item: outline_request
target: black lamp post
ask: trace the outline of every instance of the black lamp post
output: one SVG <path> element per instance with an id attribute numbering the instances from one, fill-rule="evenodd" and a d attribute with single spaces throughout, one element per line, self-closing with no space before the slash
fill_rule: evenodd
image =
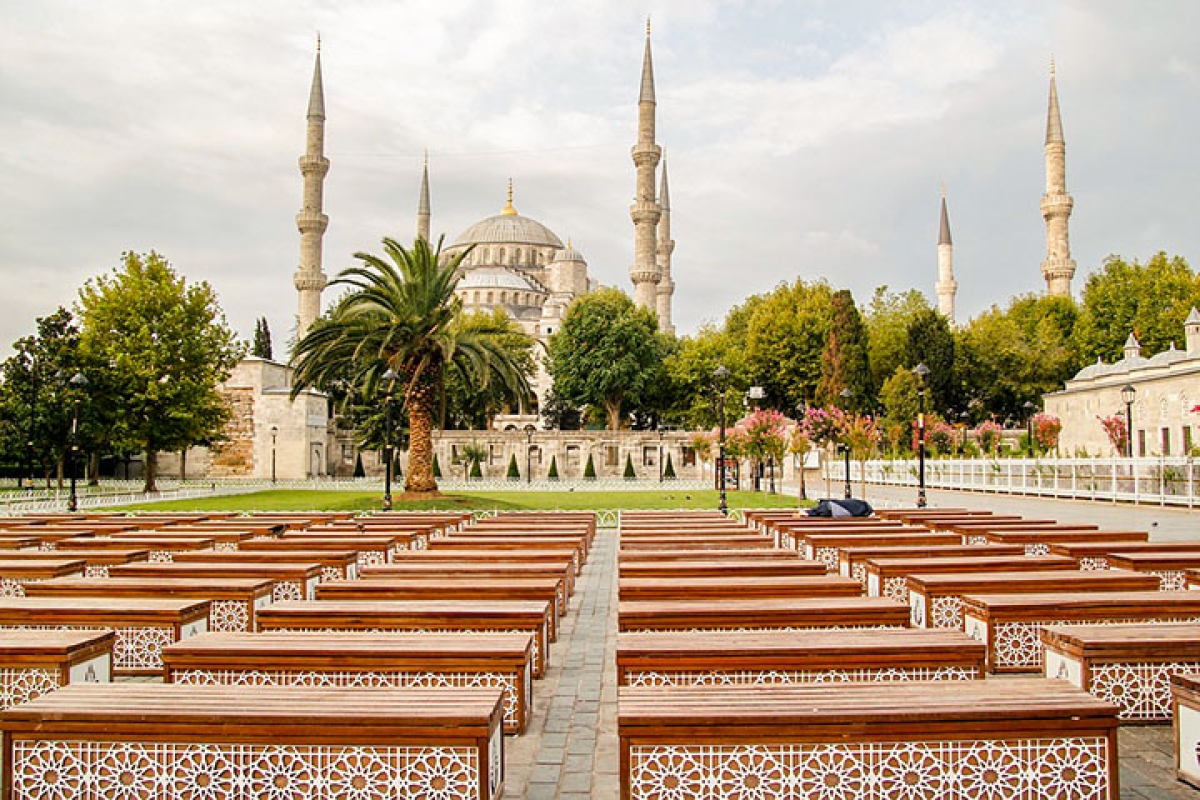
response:
<path id="1" fill-rule="evenodd" d="M 802 501 L 807 499 L 804 469 L 804 458 L 808 455 L 805 452 L 804 457 L 797 456 L 799 488 L 798 491 L 798 501 Z M 797 405 L 797 424 L 802 425 L 807 409 L 806 403 L 802 402 Z"/>
<path id="2" fill-rule="evenodd" d="M 1027 424 L 1027 433 L 1031 457 L 1036 456 L 1036 447 L 1035 443 L 1032 418 L 1037 406 L 1030 401 L 1026 401 L 1022 406 L 1026 414 Z"/>
<path id="3" fill-rule="evenodd" d="M 276 447 L 278 430 L 278 426 L 272 426 L 270 430 L 271 436 L 271 481 L 273 485 L 277 482 L 276 461 Z"/>
<path id="4" fill-rule="evenodd" d="M 847 500 L 852 497 L 852 492 L 850 470 L 850 447 L 848 443 L 843 443 L 842 448 L 844 452 L 845 476 L 845 487 L 844 496 Z M 843 411 L 849 411 L 850 400 L 853 396 L 853 391 L 848 387 L 844 387 L 839 394 L 842 401 L 842 405 Z"/>
<path id="5" fill-rule="evenodd" d="M 912 371 L 918 382 L 918 400 L 919 404 L 918 423 L 918 478 L 919 484 L 917 500 L 917 508 L 925 508 L 927 504 L 925 481 L 925 459 L 926 455 L 925 442 L 925 412 L 926 378 L 929 373 L 928 367 L 920 362 Z"/>
<path id="6" fill-rule="evenodd" d="M 1130 384 L 1126 384 L 1121 390 L 1122 399 L 1126 407 L 1127 441 L 1127 457 L 1132 458 L 1134 453 L 1133 444 L 1134 429 L 1132 411 L 1137 392 L 1135 387 Z"/>
<path id="7" fill-rule="evenodd" d="M 76 467 L 79 449 L 78 422 L 81 398 L 79 393 L 88 385 L 88 379 L 80 372 L 76 372 L 69 380 L 70 385 L 78 390 L 74 397 L 72 418 L 69 441 L 68 456 L 68 467 L 70 479 L 70 485 L 67 511 L 73 513 L 78 510 L 78 501 L 76 488 Z"/>
<path id="8" fill-rule="evenodd" d="M 719 432 L 718 455 L 719 511 L 724 515 L 728 514 L 726 491 L 725 459 L 726 411 L 725 395 L 730 371 L 720 364 L 713 372 L 714 388 L 717 396 Z"/>
<path id="9" fill-rule="evenodd" d="M 394 393 L 394 382 L 400 376 L 390 367 L 381 378 L 388 383 L 387 393 L 385 397 L 385 427 L 384 444 L 385 468 L 385 486 L 383 500 L 383 511 L 391 511 L 393 506 L 392 493 L 392 473 L 393 467 L 392 434 Z"/>
<path id="10" fill-rule="evenodd" d="M 659 427 L 658 432 L 659 441 L 658 446 L 658 480 L 661 485 L 664 479 L 663 448 L 663 439 L 666 431 Z"/>
<path id="11" fill-rule="evenodd" d="M 532 440 L 533 436 L 533 430 L 527 428 L 526 435 L 527 440 L 526 457 L 526 482 L 530 483 L 532 478 L 531 469 Z"/>

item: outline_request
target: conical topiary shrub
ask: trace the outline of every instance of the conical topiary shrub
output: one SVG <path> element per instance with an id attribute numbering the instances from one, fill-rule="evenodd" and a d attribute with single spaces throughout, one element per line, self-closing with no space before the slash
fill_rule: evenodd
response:
<path id="1" fill-rule="evenodd" d="M 594 480 L 597 478 L 593 459 L 593 455 L 589 452 L 583 475 L 584 480 Z"/>
<path id="2" fill-rule="evenodd" d="M 361 478 L 365 477 L 365 471 L 360 451 L 356 456 L 356 460 L 353 475 L 354 478 Z"/>
<path id="3" fill-rule="evenodd" d="M 671 454 L 667 452 L 667 459 L 663 474 L 664 480 L 674 480 L 677 476 L 673 464 Z"/>
<path id="4" fill-rule="evenodd" d="M 506 476 L 508 480 L 520 480 L 520 475 L 515 454 L 511 455 L 507 470 Z"/>
<path id="5" fill-rule="evenodd" d="M 632 463 L 631 454 L 627 454 L 627 458 L 624 470 L 623 476 L 625 480 L 635 480 L 637 476 Z"/>
<path id="6" fill-rule="evenodd" d="M 555 481 L 559 480 L 559 475 L 556 460 L 556 455 L 552 455 L 552 460 L 547 475 L 548 480 Z"/>
<path id="7" fill-rule="evenodd" d="M 482 479 L 483 476 L 479 460 L 472 460 L 469 475 L 470 479 Z"/>
<path id="8" fill-rule="evenodd" d="M 432 474 L 435 479 L 439 479 L 442 478 L 442 474 L 439 463 L 438 458 L 435 452 L 433 459 Z"/>

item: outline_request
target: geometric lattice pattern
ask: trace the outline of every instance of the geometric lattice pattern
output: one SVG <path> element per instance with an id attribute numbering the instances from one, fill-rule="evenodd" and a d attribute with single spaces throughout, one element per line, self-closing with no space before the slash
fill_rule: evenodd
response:
<path id="1" fill-rule="evenodd" d="M 1092 571 L 1107 570 L 1108 566 L 1107 556 L 1092 556 L 1088 557 L 1081 557 L 1078 561 L 1080 570 Z"/>
<path id="2" fill-rule="evenodd" d="M 374 551 L 360 550 L 357 555 L 357 563 L 359 567 L 376 566 L 381 566 L 387 563 L 387 557 L 384 552 L 378 551 Z"/>
<path id="3" fill-rule="evenodd" d="M 885 579 L 881 594 L 884 597 L 894 599 L 904 603 L 908 603 L 908 597 L 907 576 L 892 576 Z"/>
<path id="4" fill-rule="evenodd" d="M 0 668 L 0 709 L 6 709 L 60 688 L 61 670 L 44 668 Z"/>
<path id="5" fill-rule="evenodd" d="M 958 595 L 937 596 L 933 600 L 932 627 L 946 629 L 959 629 L 963 628 L 962 607 L 962 598 Z"/>
<path id="6" fill-rule="evenodd" d="M 1040 556 L 1049 555 L 1050 551 L 1048 543 L 1031 543 L 1024 546 L 1024 554 L 1027 556 Z"/>
<path id="7" fill-rule="evenodd" d="M 1108 744 L 1100 737 L 1005 741 L 978 740 L 935 742 L 792 744 L 724 746 L 631 745 L 629 767 L 630 797 L 636 800 L 716 800 L 729 797 L 792 800 L 950 800 L 1000 800 L 1004 798 L 1070 798 L 1074 800 L 1103 800 L 1108 797 Z"/>
<path id="8" fill-rule="evenodd" d="M 1118 719 L 1132 721 L 1169 721 L 1172 716 L 1170 679 L 1172 675 L 1200 671 L 1200 662 L 1159 662 L 1155 663 L 1116 663 L 1096 664 L 1092 666 L 1090 694 L 1121 707 Z"/>
<path id="9" fill-rule="evenodd" d="M 422 634 L 451 633 L 466 635 L 484 635 L 502 633 L 530 633 L 526 630 L 512 629 L 483 630 L 422 628 L 416 629 L 390 628 L 300 628 L 280 627 L 270 629 L 273 631 L 291 633 L 389 633 Z M 539 663 L 539 636 L 535 635 L 532 639 L 531 656 L 531 663 L 535 664 Z"/>
<path id="10" fill-rule="evenodd" d="M 499 688 L 503 693 L 505 724 L 514 725 L 519 720 L 517 673 L 466 672 L 334 671 L 301 670 L 225 670 L 187 669 L 172 673 L 175 683 L 195 685 L 278 686 L 299 686 L 329 688 Z"/>
<path id="11" fill-rule="evenodd" d="M 861 584 L 866 587 L 868 581 L 865 564 L 857 562 L 853 564 L 851 571 L 851 576 Z"/>
<path id="12" fill-rule="evenodd" d="M 977 670 L 965 667 L 950 666 L 946 667 L 893 667 L 810 670 L 739 670 L 717 671 L 639 671 L 627 673 L 628 686 L 702 686 L 798 684 L 850 682 L 972 680 L 980 677 Z"/>
<path id="13" fill-rule="evenodd" d="M 190 800 L 300 800 L 304 798 L 339 798 L 363 800 L 385 797 L 426 798 L 430 800 L 475 800 L 481 795 L 479 754 L 471 747 L 397 747 L 121 742 L 22 740 L 13 743 L 12 797 L 17 800 L 135 800 L 146 798 L 186 798 Z"/>
<path id="14" fill-rule="evenodd" d="M 26 595 L 23 584 L 28 581 L 9 578 L 2 578 L 0 581 L 0 597 L 25 597 Z"/>
<path id="15" fill-rule="evenodd" d="M 320 582 L 340 580 L 345 577 L 344 571 L 342 568 L 333 566 L 323 566 Z"/>
<path id="16" fill-rule="evenodd" d="M 173 553 L 163 550 L 165 551 L 150 551 L 148 558 L 148 562 L 153 563 L 173 563 Z"/>
<path id="17" fill-rule="evenodd" d="M 210 607 L 210 629 L 215 632 L 247 632 L 251 630 L 250 621 L 250 602 L 235 600 L 213 600 Z"/>
<path id="18" fill-rule="evenodd" d="M 1041 668 L 1043 661 L 1043 649 L 1040 633 L 1041 627 L 1053 625 L 1064 627 L 1130 624 L 1151 624 L 1161 622 L 1200 622 L 1200 617 L 1180 617 L 1171 619 L 1092 619 L 1080 621 L 1045 620 L 1039 621 L 995 623 L 994 628 L 995 641 L 992 645 L 994 662 L 993 667 L 1014 667 Z"/>
<path id="19" fill-rule="evenodd" d="M 819 547 L 814 550 L 813 559 L 824 564 L 828 570 L 836 572 L 839 566 L 839 554 L 837 548 L 829 547 Z"/>
<path id="20" fill-rule="evenodd" d="M 1162 591 L 1179 591 L 1187 589 L 1184 571 L 1176 570 L 1171 570 L 1167 571 L 1151 571 L 1148 573 L 1158 576 L 1160 580 L 1160 585 L 1159 589 Z"/>
<path id="21" fill-rule="evenodd" d="M 84 578 L 106 578 L 110 577 L 109 566 L 102 564 L 92 564 L 85 567 L 84 574 Z"/>
<path id="22" fill-rule="evenodd" d="M 0 630 L 114 630 L 113 663 L 114 670 L 160 670 L 163 666 L 161 655 L 162 649 L 174 642 L 174 629 L 169 627 L 134 627 L 114 628 L 102 626 L 70 625 L 0 625 Z"/>
<path id="23" fill-rule="evenodd" d="M 274 584 L 272 591 L 272 602 L 278 602 L 288 600 L 303 600 L 307 599 L 300 583 L 295 581 L 279 581 Z"/>

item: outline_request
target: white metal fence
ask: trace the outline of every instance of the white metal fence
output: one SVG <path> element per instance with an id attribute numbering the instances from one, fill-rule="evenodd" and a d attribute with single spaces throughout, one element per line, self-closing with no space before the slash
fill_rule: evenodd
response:
<path id="1" fill-rule="evenodd" d="M 971 459 L 927 459 L 925 466 L 925 487 L 1065 498 L 1180 506 L 1191 508 L 1200 507 L 1200 463 L 1191 457 L 1105 458 L 1045 458 Z M 918 460 L 908 459 L 852 462 L 850 468 L 851 483 L 858 484 L 865 478 L 867 484 L 876 484 L 914 487 L 918 485 Z M 840 460 L 826 461 L 830 481 L 845 481 L 845 464 Z"/>

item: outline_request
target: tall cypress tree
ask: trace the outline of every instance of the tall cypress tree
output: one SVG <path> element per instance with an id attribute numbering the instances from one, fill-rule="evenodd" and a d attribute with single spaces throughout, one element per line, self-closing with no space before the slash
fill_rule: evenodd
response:
<path id="1" fill-rule="evenodd" d="M 831 301 L 832 309 L 831 327 L 821 359 L 821 376 L 817 391 L 818 401 L 825 405 L 836 405 L 845 409 L 858 412 L 869 411 L 875 407 L 877 391 L 870 367 L 867 330 L 850 290 L 839 290 L 833 294 Z M 848 388 L 852 393 L 849 398 L 841 398 L 841 392 Z"/>
<path id="2" fill-rule="evenodd" d="M 251 354 L 256 357 L 271 360 L 273 359 L 273 351 L 270 332 L 268 323 L 265 317 L 260 317 L 256 322 L 254 337 L 251 350 Z"/>
<path id="3" fill-rule="evenodd" d="M 926 410 L 944 413 L 959 407 L 959 384 L 956 366 L 955 342 L 946 317 L 931 309 L 918 313 L 909 324 L 907 330 L 907 365 L 910 369 L 922 362 L 930 370 L 925 380 L 928 392 Z"/>

